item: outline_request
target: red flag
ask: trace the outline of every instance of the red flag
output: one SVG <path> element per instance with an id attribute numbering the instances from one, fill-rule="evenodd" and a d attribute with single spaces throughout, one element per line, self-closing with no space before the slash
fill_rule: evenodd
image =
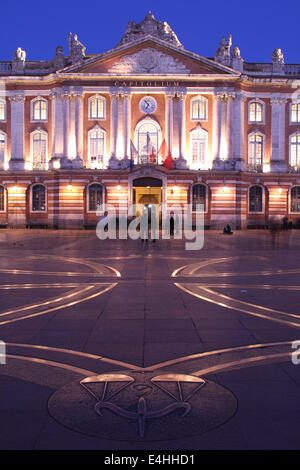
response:
<path id="1" fill-rule="evenodd" d="M 152 150 L 151 154 L 149 158 L 149 163 L 154 163 L 156 162 L 156 158 L 155 151 L 154 147 L 152 145 Z"/>
<path id="2" fill-rule="evenodd" d="M 168 155 L 163 162 L 164 167 L 168 169 L 168 170 L 174 168 L 174 162 L 170 152 L 169 151 Z"/>
<path id="3" fill-rule="evenodd" d="M 165 139 L 164 139 L 158 151 L 158 155 L 162 158 L 163 161 L 168 155 L 168 149 Z"/>

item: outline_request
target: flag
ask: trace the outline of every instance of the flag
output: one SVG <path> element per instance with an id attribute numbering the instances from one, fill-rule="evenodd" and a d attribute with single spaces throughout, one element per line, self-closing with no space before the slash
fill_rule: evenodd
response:
<path id="1" fill-rule="evenodd" d="M 156 156 L 154 147 L 152 145 L 152 151 L 149 159 L 149 163 L 156 163 Z"/>
<path id="2" fill-rule="evenodd" d="M 134 170 L 133 169 L 135 159 L 138 157 L 138 153 L 131 139 L 130 142 L 130 171 Z"/>
<path id="3" fill-rule="evenodd" d="M 161 157 L 162 161 L 168 156 L 168 149 L 165 139 L 164 139 L 158 151 L 158 155 Z"/>
<path id="4" fill-rule="evenodd" d="M 170 150 L 168 153 L 168 156 L 164 159 L 163 164 L 165 168 L 169 170 L 170 169 L 174 168 L 174 161 L 171 155 Z"/>

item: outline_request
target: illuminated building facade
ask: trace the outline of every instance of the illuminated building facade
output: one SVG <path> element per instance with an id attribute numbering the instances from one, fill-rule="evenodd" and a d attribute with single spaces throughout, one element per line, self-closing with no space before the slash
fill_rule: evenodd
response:
<path id="1" fill-rule="evenodd" d="M 185 50 L 170 26 L 157 20 L 150 12 L 141 23 L 130 22 L 119 44 L 107 53 L 89 54 L 76 35 L 68 34 L 69 53 L 66 57 L 61 46 L 57 47 L 54 59 L 49 61 L 27 61 L 25 51 L 18 47 L 11 62 L 0 62 L 1 87 L 0 94 L 0 226 L 36 226 L 81 228 L 95 225 L 97 204 L 164 203 L 170 204 L 201 203 L 205 204 L 205 226 L 213 228 L 223 227 L 228 221 L 235 228 L 266 226 L 274 219 L 280 220 L 288 214 L 296 225 L 300 216 L 300 85 L 300 65 L 285 64 L 281 49 L 274 50 L 271 63 L 251 63 L 244 60 L 238 47 L 232 47 L 232 37 L 222 39 L 214 58 L 207 58 Z M 168 169 L 162 164 L 168 153 L 172 155 L 174 167 Z"/>

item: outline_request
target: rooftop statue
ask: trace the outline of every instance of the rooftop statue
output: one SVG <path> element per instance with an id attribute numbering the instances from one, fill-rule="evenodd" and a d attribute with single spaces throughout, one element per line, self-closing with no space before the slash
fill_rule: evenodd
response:
<path id="1" fill-rule="evenodd" d="M 215 60 L 220 63 L 224 65 L 229 66 L 230 65 L 231 57 L 232 35 L 231 37 L 231 33 L 228 37 L 228 42 L 225 37 L 222 37 L 219 46 L 215 55 Z"/>
<path id="2" fill-rule="evenodd" d="M 12 72 L 18 74 L 20 74 L 24 72 L 24 69 L 26 57 L 26 52 L 19 47 L 18 47 L 16 51 L 14 53 L 12 64 Z"/>
<path id="3" fill-rule="evenodd" d="M 181 44 L 176 35 L 172 29 L 167 22 L 163 22 L 156 20 L 152 12 L 148 12 L 148 13 L 145 17 L 139 24 L 134 21 L 130 21 L 127 25 L 126 30 L 119 44 L 119 45 L 123 45 L 132 42 L 136 40 L 141 39 L 145 36 L 151 36 L 160 39 L 169 43 L 177 47 L 183 48 L 182 44 Z"/>
<path id="4" fill-rule="evenodd" d="M 86 47 L 78 40 L 78 36 L 79 35 L 75 34 L 74 35 L 70 32 L 68 36 L 68 42 L 69 46 L 70 56 L 72 63 L 75 63 L 83 61 L 82 60 L 85 56 Z"/>
<path id="5" fill-rule="evenodd" d="M 275 73 L 280 73 L 278 74 L 284 73 L 284 64 L 285 64 L 284 60 L 284 56 L 282 51 L 280 48 L 276 48 L 273 53 L 272 55 L 272 59 L 273 71 Z"/>

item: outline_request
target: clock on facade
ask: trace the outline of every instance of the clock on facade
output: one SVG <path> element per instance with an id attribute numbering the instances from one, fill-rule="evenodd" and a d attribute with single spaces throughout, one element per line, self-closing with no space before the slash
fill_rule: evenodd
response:
<path id="1" fill-rule="evenodd" d="M 155 99 L 153 97 L 149 96 L 144 96 L 140 101 L 139 106 L 141 111 L 146 114 L 150 114 L 154 112 L 157 108 L 157 103 Z"/>

